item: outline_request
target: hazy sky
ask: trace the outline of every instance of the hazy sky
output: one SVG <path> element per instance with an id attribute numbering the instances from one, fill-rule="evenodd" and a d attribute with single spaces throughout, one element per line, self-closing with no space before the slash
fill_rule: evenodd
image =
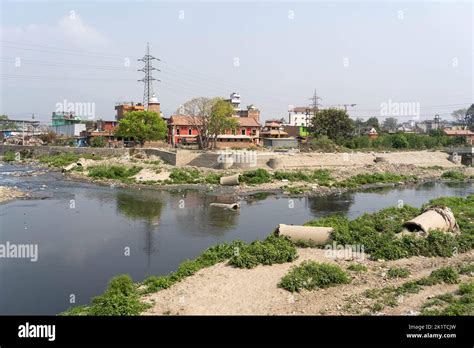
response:
<path id="1" fill-rule="evenodd" d="M 437 113 L 447 119 L 452 110 L 467 107 L 473 102 L 473 44 L 474 7 L 472 2 L 332 2 L 310 1 L 304 2 L 248 1 L 244 2 L 204 1 L 200 2 L 128 1 L 44 2 L 24 1 L 2 1 L 0 49 L 1 83 L 0 112 L 14 118 L 31 118 L 31 112 L 42 122 L 48 122 L 58 102 L 89 103 L 94 104 L 96 118 L 114 119 L 114 104 L 119 101 L 143 101 L 143 85 L 137 81 L 144 75 L 136 70 L 142 66 L 136 60 L 145 53 L 146 43 L 150 42 L 152 54 L 163 60 L 154 64 L 162 71 L 153 73 L 162 82 L 154 82 L 154 88 L 166 117 L 186 101 L 197 96 L 227 96 L 233 91 L 241 93 L 243 106 L 254 104 L 261 109 L 263 119 L 287 117 L 288 105 L 305 106 L 316 87 L 323 106 L 353 103 L 358 105 L 349 109 L 351 116 L 379 116 L 382 103 L 419 103 L 421 118 L 432 117 Z M 414 118 L 409 115 L 399 119 Z"/>

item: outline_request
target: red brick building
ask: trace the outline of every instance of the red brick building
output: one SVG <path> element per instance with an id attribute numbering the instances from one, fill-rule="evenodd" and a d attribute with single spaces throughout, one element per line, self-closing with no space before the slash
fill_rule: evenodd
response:
<path id="1" fill-rule="evenodd" d="M 259 135 L 261 124 L 253 117 L 243 117 L 233 116 L 238 120 L 239 126 L 234 132 L 230 131 L 218 136 L 217 143 L 217 147 L 245 147 L 259 144 Z M 191 116 L 183 115 L 172 115 L 168 122 L 168 142 L 173 146 L 180 144 L 198 144 L 198 131 L 195 125 L 199 125 L 199 120 Z"/>

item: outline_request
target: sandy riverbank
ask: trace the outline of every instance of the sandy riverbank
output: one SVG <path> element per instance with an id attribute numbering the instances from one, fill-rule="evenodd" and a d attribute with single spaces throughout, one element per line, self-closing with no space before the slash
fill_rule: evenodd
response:
<path id="1" fill-rule="evenodd" d="M 369 271 L 361 273 L 351 273 L 352 280 L 350 284 L 310 291 L 303 290 L 299 293 L 292 293 L 276 286 L 292 266 L 297 265 L 306 260 L 336 264 L 345 269 L 353 261 L 335 260 L 325 256 L 325 249 L 305 249 L 299 248 L 297 261 L 269 266 L 260 265 L 253 269 L 243 269 L 231 267 L 224 262 L 202 270 L 167 289 L 143 297 L 144 301 L 153 305 L 143 315 L 311 315 L 350 315 L 367 313 L 368 299 L 362 294 L 365 290 L 400 285 L 409 280 L 427 276 L 434 270 L 441 267 L 474 261 L 474 250 L 450 258 L 436 257 L 429 258 L 420 256 L 392 261 L 384 262 L 373 261 L 366 259 L 357 262 L 366 266 Z M 377 314 L 407 315 L 419 312 L 421 306 L 428 298 L 457 289 L 457 284 L 440 284 L 424 288 L 418 294 L 408 295 L 401 299 L 397 306 L 385 308 Z M 408 268 L 411 272 L 409 279 L 391 278 L 387 277 L 387 269 L 394 266 Z"/>

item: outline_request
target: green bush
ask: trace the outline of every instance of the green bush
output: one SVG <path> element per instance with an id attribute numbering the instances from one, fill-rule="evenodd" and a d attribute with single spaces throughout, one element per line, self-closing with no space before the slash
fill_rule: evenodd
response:
<path id="1" fill-rule="evenodd" d="M 267 183 L 271 182 L 272 178 L 271 174 L 267 171 L 263 169 L 260 168 L 255 170 L 251 171 L 244 172 L 240 177 L 239 179 L 241 183 L 243 183 L 251 185 Z"/>
<path id="2" fill-rule="evenodd" d="M 112 179 L 119 180 L 127 182 L 131 180 L 131 177 L 139 173 L 142 168 L 137 166 L 129 167 L 124 166 L 120 165 L 99 165 L 88 168 L 88 176 L 93 178 L 100 179 Z"/>
<path id="3" fill-rule="evenodd" d="M 90 142 L 90 146 L 93 147 L 105 147 L 107 144 L 106 138 L 105 138 L 101 136 L 97 137 L 93 137 Z"/>
<path id="4" fill-rule="evenodd" d="M 392 147 L 398 149 L 407 148 L 409 145 L 407 138 L 404 135 L 400 134 L 396 134 L 392 139 Z"/>
<path id="5" fill-rule="evenodd" d="M 105 293 L 94 298 L 91 306 L 88 312 L 90 315 L 103 316 L 124 316 L 139 315 L 142 311 L 146 309 L 146 305 L 140 302 L 139 294 L 136 287 L 129 275 L 123 275 L 112 278 Z"/>
<path id="6" fill-rule="evenodd" d="M 339 148 L 334 141 L 333 141 L 326 136 L 320 136 L 312 140 L 310 144 L 311 149 L 316 150 L 318 150 L 324 152 L 334 152 L 338 151 Z"/>
<path id="7" fill-rule="evenodd" d="M 38 158 L 39 161 L 53 167 L 63 167 L 76 162 L 81 158 L 97 160 L 102 160 L 103 157 L 90 154 L 80 154 L 65 152 L 57 154 L 49 155 L 43 155 Z"/>
<path id="8" fill-rule="evenodd" d="M 442 172 L 441 178 L 461 181 L 466 179 L 466 175 L 464 173 L 456 171 L 447 171 L 443 173 Z"/>
<path id="9" fill-rule="evenodd" d="M 374 173 L 372 174 L 359 174 L 355 175 L 337 183 L 336 185 L 341 187 L 354 188 L 363 185 L 367 184 L 380 183 L 388 183 L 403 182 L 409 180 L 413 180 L 417 178 L 414 176 L 399 175 L 394 173 Z"/>
<path id="10" fill-rule="evenodd" d="M 294 244 L 290 241 L 288 239 L 271 234 L 263 241 L 255 241 L 250 244 L 242 245 L 236 254 L 229 260 L 229 264 L 241 268 L 255 268 L 258 264 L 271 265 L 277 263 L 291 262 L 297 258 L 297 252 Z"/>
<path id="11" fill-rule="evenodd" d="M 186 169 L 174 168 L 170 174 L 170 177 L 169 177 L 173 184 L 188 184 L 199 183 L 201 179 L 201 173 L 196 169 Z"/>
<path id="12" fill-rule="evenodd" d="M 12 162 L 16 160 L 16 156 L 15 152 L 11 151 L 6 151 L 3 155 L 2 160 L 6 162 Z"/>
<path id="13" fill-rule="evenodd" d="M 339 284 L 349 283 L 350 280 L 347 274 L 339 266 L 325 263 L 318 263 L 314 261 L 304 261 L 301 265 L 292 267 L 288 273 L 281 280 L 279 286 L 291 292 L 298 292 L 303 289 L 311 290 L 317 288 L 325 288 Z"/>
<path id="14" fill-rule="evenodd" d="M 393 267 L 388 270 L 387 275 L 391 278 L 406 278 L 410 275 L 410 271 L 408 269 L 404 268 Z"/>

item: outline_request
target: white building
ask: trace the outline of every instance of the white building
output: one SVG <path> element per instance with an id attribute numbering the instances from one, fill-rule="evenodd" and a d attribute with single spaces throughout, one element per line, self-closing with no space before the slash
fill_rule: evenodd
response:
<path id="1" fill-rule="evenodd" d="M 310 125 L 311 120 L 313 116 L 313 110 L 309 107 L 290 107 L 288 111 L 289 113 L 289 121 L 288 125 L 295 126 L 304 126 L 306 127 Z"/>
<path id="2" fill-rule="evenodd" d="M 54 132 L 58 135 L 66 136 L 70 137 L 75 136 L 80 136 L 81 132 L 86 130 L 86 125 L 82 123 L 76 123 L 74 124 L 68 124 L 64 125 L 50 126 L 49 129 Z"/>

